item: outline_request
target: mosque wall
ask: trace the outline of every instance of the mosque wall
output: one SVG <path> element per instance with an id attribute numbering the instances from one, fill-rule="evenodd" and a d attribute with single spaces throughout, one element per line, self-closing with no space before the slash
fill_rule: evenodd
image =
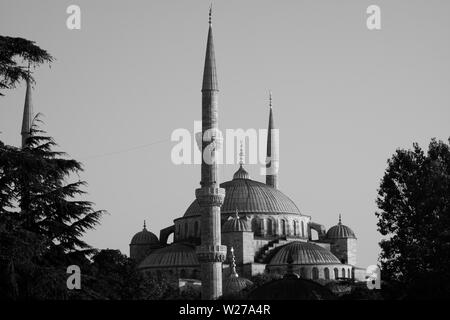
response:
<path id="1" fill-rule="evenodd" d="M 266 264 L 256 263 L 247 263 L 249 264 L 244 264 L 242 267 L 242 276 L 248 278 L 248 279 L 258 274 L 262 274 L 266 272 Z"/>
<path id="2" fill-rule="evenodd" d="M 309 235 L 308 230 L 309 216 L 272 214 L 274 215 L 258 214 L 257 215 L 253 215 L 250 224 L 255 237 L 258 238 L 283 236 L 290 237 L 296 237 L 304 239 L 308 239 Z M 193 216 L 195 217 L 183 218 L 174 220 L 175 229 L 174 236 L 174 242 L 188 240 L 194 238 L 200 238 L 200 216 Z"/>
<path id="3" fill-rule="evenodd" d="M 343 278 L 352 279 L 353 276 L 352 267 L 348 265 L 336 264 L 331 264 L 329 265 L 299 265 L 287 266 L 289 265 L 269 266 L 269 265 L 265 268 L 271 273 L 276 273 L 284 275 L 288 272 L 291 266 L 293 272 L 297 274 L 301 277 L 306 279 L 317 280 L 334 280 Z"/>
<path id="4" fill-rule="evenodd" d="M 233 247 L 236 261 L 236 264 L 242 264 L 249 263 L 254 261 L 255 250 L 253 242 L 253 232 L 226 232 L 222 234 L 222 244 L 227 246 L 228 253 L 231 247 Z"/>
<path id="5" fill-rule="evenodd" d="M 343 239 L 333 239 L 331 243 L 331 251 L 342 263 L 346 263 L 352 265 L 356 265 L 356 253 L 357 249 L 356 242 L 358 240 L 351 238 L 345 238 Z"/>

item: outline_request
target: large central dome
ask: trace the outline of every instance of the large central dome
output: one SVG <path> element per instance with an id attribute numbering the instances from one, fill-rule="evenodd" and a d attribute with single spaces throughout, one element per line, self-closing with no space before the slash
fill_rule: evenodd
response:
<path id="1" fill-rule="evenodd" d="M 260 182 L 249 179 L 236 178 L 232 180 L 223 183 L 219 186 L 225 189 L 225 199 L 221 209 L 221 213 L 227 215 L 236 213 L 236 209 L 241 213 L 256 213 L 279 214 L 301 214 L 294 202 L 280 191 L 270 186 Z M 185 213 L 183 217 L 187 217 L 200 215 L 200 208 L 197 200 L 194 200 Z"/>

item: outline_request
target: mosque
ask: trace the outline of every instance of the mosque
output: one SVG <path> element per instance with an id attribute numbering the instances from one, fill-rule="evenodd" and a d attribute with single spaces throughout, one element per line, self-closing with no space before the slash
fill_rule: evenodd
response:
<path id="1" fill-rule="evenodd" d="M 252 179 L 244 167 L 242 144 L 239 167 L 231 180 L 220 183 L 218 178 L 219 166 L 216 162 L 208 163 L 202 158 L 200 188 L 195 190 L 195 198 L 182 216 L 174 220 L 172 225 L 160 230 L 159 237 L 148 230 L 144 222 L 143 230 L 133 235 L 130 245 L 130 256 L 143 272 L 158 275 L 169 274 L 183 280 L 201 281 L 202 299 L 216 299 L 224 295 L 241 291 L 251 284 L 249 278 L 257 274 L 270 273 L 285 275 L 285 283 L 273 283 L 263 290 L 273 295 L 273 286 L 282 284 L 286 288 L 298 288 L 299 284 L 316 292 L 320 291 L 315 282 L 325 283 L 337 280 L 365 280 L 365 269 L 356 267 L 357 239 L 351 228 L 343 224 L 339 215 L 338 223 L 327 230 L 324 226 L 313 221 L 311 216 L 303 214 L 292 200 L 279 189 L 278 178 L 279 161 L 277 136 L 275 131 L 272 100 L 270 96 L 267 148 L 266 182 L 261 182 Z M 218 87 L 210 8 L 208 33 L 202 87 L 202 133 L 201 150 L 203 155 L 210 143 L 214 145 L 218 128 Z M 31 133 L 33 110 L 30 80 L 27 84 L 21 134 L 23 147 Z M 211 159 L 215 158 L 217 147 L 211 149 Z M 169 238 L 173 233 L 173 243 L 168 243 Z M 305 297 L 309 292 L 301 292 Z"/>
<path id="2" fill-rule="evenodd" d="M 343 224 L 340 216 L 337 224 L 327 229 L 322 225 L 313 221 L 311 216 L 304 215 L 293 201 L 278 188 L 278 145 L 273 133 L 275 129 L 271 98 L 270 100 L 267 148 L 268 168 L 265 182 L 253 180 L 245 169 L 241 151 L 241 161 L 231 180 L 220 183 L 218 179 L 218 165 L 202 162 L 201 187 L 195 191 L 196 196 L 183 215 L 173 221 L 171 225 L 160 231 L 159 238 L 148 230 L 144 221 L 144 228 L 132 237 L 130 245 L 130 257 L 136 261 L 140 270 L 158 275 L 169 273 L 181 279 L 196 279 L 202 281 L 202 299 L 215 299 L 231 290 L 238 291 L 246 287 L 250 282 L 247 278 L 262 273 L 295 274 L 300 278 L 325 282 L 340 279 L 355 279 L 357 247 L 357 238 L 351 228 Z M 218 100 L 218 87 L 210 10 L 209 25 L 202 88 L 202 132 L 217 128 Z M 207 142 L 214 142 L 214 137 L 202 143 L 202 152 Z M 173 233 L 173 243 L 169 244 L 167 239 Z"/>

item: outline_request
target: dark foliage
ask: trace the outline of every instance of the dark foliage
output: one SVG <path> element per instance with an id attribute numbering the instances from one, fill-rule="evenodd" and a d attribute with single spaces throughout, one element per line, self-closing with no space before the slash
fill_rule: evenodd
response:
<path id="1" fill-rule="evenodd" d="M 36 66 L 45 63 L 51 63 L 54 59 L 48 52 L 35 45 L 35 42 L 26 39 L 3 36 L 0 35 L 0 90 L 15 88 L 18 83 L 22 80 L 26 80 L 29 76 L 31 82 L 35 82 L 32 76 L 28 71 L 29 66 Z M 0 91 L 0 96 L 4 95 Z"/>
<path id="2" fill-rule="evenodd" d="M 397 150 L 388 163 L 388 167 L 382 180 L 378 194 L 377 203 L 379 210 L 376 214 L 379 219 L 378 229 L 382 235 L 387 237 L 380 244 L 382 251 L 380 257 L 382 268 L 382 279 L 391 283 L 390 294 L 397 292 L 397 297 L 414 298 L 441 298 L 450 296 L 450 149 L 449 145 L 441 141 L 432 140 L 426 153 L 415 143 L 412 150 Z"/>
<path id="3" fill-rule="evenodd" d="M 91 247 L 81 239 L 86 231 L 95 227 L 104 211 L 94 211 L 92 203 L 77 199 L 85 193 L 81 188 L 86 184 L 82 181 L 70 182 L 71 176 L 79 174 L 82 170 L 81 164 L 75 160 L 67 159 L 65 153 L 54 151 L 56 146 L 53 140 L 35 126 L 33 126 L 32 135 L 27 141 L 27 147 L 20 149 L 0 143 L 0 241 L 0 297 L 12 299 L 66 299 L 68 295 L 66 284 L 67 275 L 66 270 L 69 265 L 75 264 L 83 267 L 89 263 L 88 257 L 93 252 Z"/>

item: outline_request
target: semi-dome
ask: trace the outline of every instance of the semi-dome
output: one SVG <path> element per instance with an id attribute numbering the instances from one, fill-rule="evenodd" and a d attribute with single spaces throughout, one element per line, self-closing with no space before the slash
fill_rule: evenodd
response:
<path id="1" fill-rule="evenodd" d="M 137 233 L 133 236 L 130 244 L 133 245 L 148 245 L 159 244 L 159 241 L 157 236 L 153 233 L 147 230 L 146 227 L 145 220 L 143 230 Z"/>
<path id="2" fill-rule="evenodd" d="M 280 214 L 296 214 L 301 215 L 300 211 L 293 201 L 279 190 L 263 183 L 249 179 L 238 178 L 223 183 L 219 186 L 225 189 L 225 197 L 224 202 L 221 208 L 221 213 L 227 215 L 234 213 L 236 209 L 241 213 L 257 213 Z M 200 207 L 196 199 L 194 200 L 185 212 L 184 217 L 195 216 L 200 216 Z"/>
<path id="3" fill-rule="evenodd" d="M 223 225 L 222 228 L 222 232 L 242 232 L 251 231 L 251 227 L 249 226 L 248 219 L 247 217 L 239 217 L 239 213 L 237 209 L 235 214 L 234 216 L 230 216 L 227 220 Z"/>
<path id="4" fill-rule="evenodd" d="M 145 258 L 139 266 L 140 269 L 159 267 L 159 268 L 170 267 L 170 268 L 177 267 L 198 267 L 199 263 L 193 245 L 185 243 L 175 243 L 166 247 L 159 249 L 155 251 Z"/>
<path id="5" fill-rule="evenodd" d="M 280 248 L 276 254 L 274 255 L 269 264 L 270 266 L 279 265 L 288 265 L 292 263 L 293 265 L 314 264 L 340 264 L 339 259 L 328 250 L 318 245 L 311 242 L 294 241 L 287 244 Z"/>
<path id="6" fill-rule="evenodd" d="M 341 216 L 339 216 L 339 220 L 338 224 L 332 227 L 327 231 L 326 236 L 329 239 L 342 239 L 351 238 L 356 239 L 356 237 L 353 231 L 347 226 L 342 224 L 341 220 Z"/>

